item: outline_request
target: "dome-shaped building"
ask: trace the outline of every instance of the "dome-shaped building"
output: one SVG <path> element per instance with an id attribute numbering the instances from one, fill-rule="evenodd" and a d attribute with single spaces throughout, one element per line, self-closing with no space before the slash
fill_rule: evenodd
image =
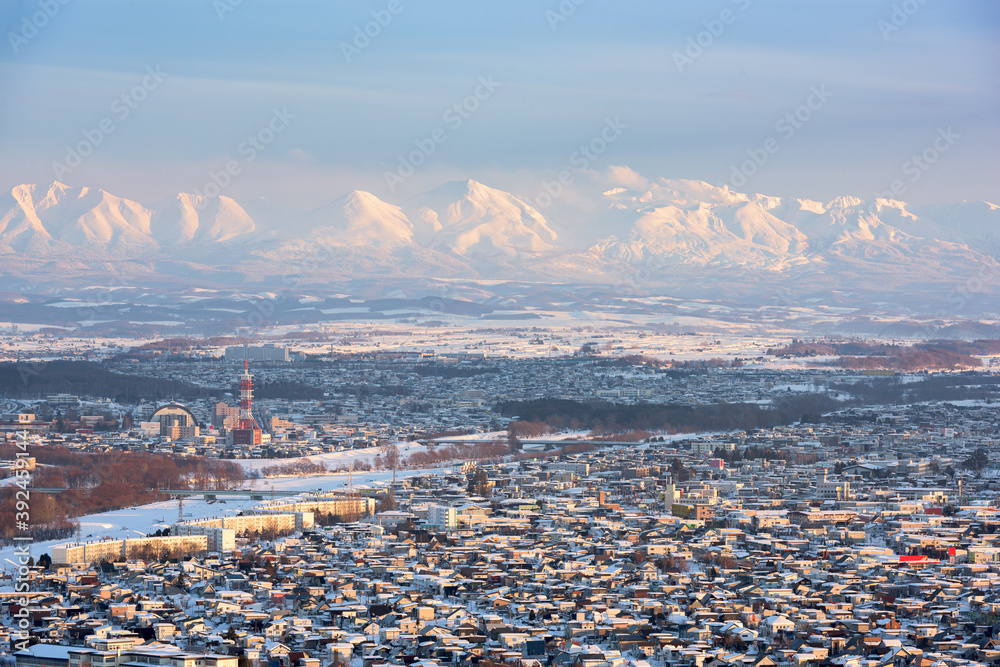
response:
<path id="1" fill-rule="evenodd" d="M 160 435 L 175 439 L 198 436 L 198 420 L 188 407 L 180 403 L 172 402 L 158 407 L 149 420 L 160 423 Z"/>

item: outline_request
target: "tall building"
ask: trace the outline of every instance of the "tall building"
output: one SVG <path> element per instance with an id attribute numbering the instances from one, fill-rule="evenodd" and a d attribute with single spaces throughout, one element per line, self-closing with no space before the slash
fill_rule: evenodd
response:
<path id="1" fill-rule="evenodd" d="M 428 513 L 427 526 L 442 530 L 453 530 L 457 528 L 457 510 L 455 507 L 435 504 L 428 507 Z"/>
<path id="2" fill-rule="evenodd" d="M 279 346 L 270 343 L 259 346 L 230 346 L 225 349 L 224 357 L 226 361 L 238 361 L 243 360 L 266 361 L 289 362 L 289 352 L 287 347 Z"/>
<path id="3" fill-rule="evenodd" d="M 216 429 L 227 431 L 235 427 L 238 423 L 240 411 L 238 407 L 230 406 L 226 403 L 220 402 L 216 404 L 212 417 L 212 426 Z"/>

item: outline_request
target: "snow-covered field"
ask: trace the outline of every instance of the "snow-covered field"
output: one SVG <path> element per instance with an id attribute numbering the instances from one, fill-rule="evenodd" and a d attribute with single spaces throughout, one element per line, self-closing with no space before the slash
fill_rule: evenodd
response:
<path id="1" fill-rule="evenodd" d="M 274 459 L 247 459 L 238 461 L 248 470 L 259 470 L 265 467 L 286 465 L 298 461 L 307 460 L 313 463 L 321 463 L 331 470 L 350 467 L 351 463 L 366 463 L 371 464 L 375 457 L 384 455 L 380 447 L 370 447 L 369 448 L 355 449 L 320 454 L 303 457 Z M 398 442 L 397 447 L 400 457 L 405 458 L 416 452 L 427 451 L 424 446 L 411 442 Z"/>

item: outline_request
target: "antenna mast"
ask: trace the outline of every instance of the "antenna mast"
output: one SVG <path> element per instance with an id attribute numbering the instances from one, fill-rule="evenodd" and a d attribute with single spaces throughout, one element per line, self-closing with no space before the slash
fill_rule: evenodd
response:
<path id="1" fill-rule="evenodd" d="M 257 427 L 252 411 L 253 388 L 252 377 L 249 373 L 248 368 L 248 348 L 245 343 L 244 374 L 240 377 L 239 398 L 239 418 L 237 428 L 250 430 Z"/>

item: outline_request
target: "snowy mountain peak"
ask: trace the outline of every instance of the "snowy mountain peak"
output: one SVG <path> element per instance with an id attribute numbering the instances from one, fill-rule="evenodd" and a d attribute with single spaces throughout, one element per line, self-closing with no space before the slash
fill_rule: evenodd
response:
<path id="1" fill-rule="evenodd" d="M 149 226 L 151 235 L 159 244 L 221 243 L 252 233 L 257 229 L 256 223 L 236 201 L 225 196 L 211 198 L 187 193 L 181 193 L 154 204 Z"/>
<path id="2" fill-rule="evenodd" d="M 861 206 L 864 202 L 859 198 L 851 196 L 841 196 L 834 199 L 828 204 L 826 208 L 831 209 L 838 208 L 842 209 L 847 208 L 851 208 Z"/>
<path id="3" fill-rule="evenodd" d="M 149 210 L 135 202 L 120 198 L 100 189 L 74 188 L 56 181 L 43 191 L 36 185 L 21 185 L 13 188 L 5 211 L 0 219 L 0 246 L 8 245 L 12 248 L 52 249 L 58 245 L 108 247 L 149 246 Z"/>
<path id="4" fill-rule="evenodd" d="M 385 248 L 411 244 L 414 239 L 413 225 L 399 207 L 385 202 L 369 192 L 355 190 L 333 202 L 310 213 L 310 228 L 308 234 L 310 239 L 340 246 L 369 246 Z"/>
<path id="5" fill-rule="evenodd" d="M 512 256 L 524 253 L 534 254 L 554 251 L 557 236 L 540 212 L 517 196 L 485 185 L 473 180 L 452 182 L 413 198 L 409 203 L 416 217 L 424 223 L 432 235 L 431 246 L 447 249 L 459 254 L 498 256 Z"/>
<path id="6" fill-rule="evenodd" d="M 648 265 L 665 267 L 652 281 L 699 275 L 709 283 L 728 270 L 775 280 L 792 276 L 797 267 L 814 266 L 853 282 L 890 277 L 904 285 L 944 279 L 952 286 L 963 271 L 996 271 L 1000 250 L 1000 207 L 988 202 L 912 206 L 898 200 L 839 197 L 826 204 L 810 200 L 739 192 L 693 179 L 646 179 L 622 167 L 590 191 L 581 187 L 542 212 L 520 197 L 471 179 L 447 183 L 397 205 L 357 189 L 315 210 L 304 211 L 257 199 L 242 204 L 226 196 L 207 198 L 182 192 L 146 206 L 93 187 L 78 188 L 61 183 L 17 185 L 0 197 L 0 257 L 7 272 L 29 260 L 70 272 L 82 258 L 104 260 L 166 260 L 163 265 L 207 266 L 224 275 L 262 276 L 262 272 L 314 254 L 318 245 L 333 249 L 322 270 L 375 278 L 390 273 L 434 277 L 532 277 L 542 280 L 616 281 Z"/>
<path id="7" fill-rule="evenodd" d="M 669 205 L 684 209 L 693 209 L 720 204 L 734 205 L 749 201 L 749 197 L 744 194 L 730 191 L 727 185 L 717 186 L 698 180 L 661 178 L 645 187 L 637 190 L 619 187 L 603 192 L 604 196 L 618 203 L 625 202 L 634 202 L 652 206 Z"/>
<path id="8" fill-rule="evenodd" d="M 370 192 L 359 190 L 353 190 L 345 196 L 345 201 L 351 202 L 357 205 L 372 205 L 376 206 L 383 205 L 389 206 L 388 205 Z"/>

